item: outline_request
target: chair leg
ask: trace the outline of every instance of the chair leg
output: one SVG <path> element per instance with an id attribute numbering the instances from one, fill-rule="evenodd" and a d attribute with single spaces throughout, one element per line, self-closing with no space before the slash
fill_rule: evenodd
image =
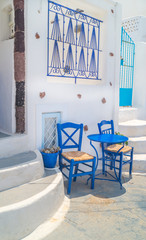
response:
<path id="1" fill-rule="evenodd" d="M 62 158 L 59 154 L 59 168 L 62 173 Z"/>
<path id="2" fill-rule="evenodd" d="M 119 181 L 121 189 L 122 189 L 122 166 L 123 156 L 123 152 L 120 153 L 120 157 L 119 170 Z"/>
<path id="3" fill-rule="evenodd" d="M 77 174 L 78 169 L 79 165 L 80 164 L 76 164 L 74 174 Z M 75 182 L 77 178 L 78 177 L 74 177 L 73 180 Z"/>
<path id="4" fill-rule="evenodd" d="M 92 165 L 92 172 L 91 185 L 91 189 L 94 189 L 95 175 L 95 168 L 96 162 L 96 158 L 94 158 Z"/>
<path id="5" fill-rule="evenodd" d="M 111 161 L 110 166 L 110 170 L 112 170 L 114 166 L 113 161 Z M 113 158 L 113 154 L 111 154 L 112 160 Z"/>
<path id="6" fill-rule="evenodd" d="M 71 160 L 70 167 L 69 176 L 68 185 L 67 194 L 70 194 L 71 190 L 72 179 L 73 173 L 74 160 Z"/>
<path id="7" fill-rule="evenodd" d="M 132 174 L 133 160 L 133 146 L 131 152 L 131 157 L 130 155 L 131 159 L 129 171 L 129 175 L 131 176 Z"/>
<path id="8" fill-rule="evenodd" d="M 111 160 L 110 166 L 110 170 L 114 169 L 113 168 L 113 162 Z"/>

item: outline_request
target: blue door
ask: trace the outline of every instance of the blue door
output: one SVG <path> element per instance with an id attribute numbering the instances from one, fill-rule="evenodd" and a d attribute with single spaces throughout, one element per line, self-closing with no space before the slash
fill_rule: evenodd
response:
<path id="1" fill-rule="evenodd" d="M 122 106 L 132 106 L 132 99 L 133 85 L 134 67 L 134 61 L 135 49 L 135 45 L 133 41 L 127 33 L 122 26 L 121 35 L 121 57 L 120 76 L 120 90 L 119 95 L 120 93 L 119 101 L 120 99 L 119 105 Z"/>

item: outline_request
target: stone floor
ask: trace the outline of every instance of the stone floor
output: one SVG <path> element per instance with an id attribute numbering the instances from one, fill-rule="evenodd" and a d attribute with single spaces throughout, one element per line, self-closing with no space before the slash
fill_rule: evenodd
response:
<path id="1" fill-rule="evenodd" d="M 91 239 L 110 240 L 146 240 L 146 174 L 141 175 L 137 175 L 133 174 L 133 178 L 129 179 L 128 175 L 124 174 L 123 177 L 123 188 L 121 191 L 119 184 L 115 182 L 96 180 L 95 185 L 95 189 L 91 190 L 88 185 L 85 184 L 86 180 L 86 177 L 81 178 L 77 179 L 77 182 L 72 184 L 72 189 L 70 197 L 70 208 L 62 223 L 45 239 L 48 240 L 87 240 Z M 65 184 L 66 187 L 66 181 Z"/>

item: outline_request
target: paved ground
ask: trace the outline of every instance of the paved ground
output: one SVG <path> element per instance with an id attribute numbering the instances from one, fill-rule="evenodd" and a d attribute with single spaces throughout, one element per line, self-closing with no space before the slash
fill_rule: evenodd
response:
<path id="1" fill-rule="evenodd" d="M 85 185 L 86 177 L 78 179 L 76 183 L 73 183 L 72 188 L 71 196 L 70 197 L 71 201 L 71 205 L 69 210 L 64 220 L 59 227 L 52 232 L 46 240 L 87 240 L 91 239 L 98 240 L 146 240 L 146 176 L 133 175 L 132 179 L 128 179 L 128 175 L 124 175 L 123 180 L 123 189 L 121 190 L 118 183 L 103 181 L 96 180 L 95 186 L 95 190 L 90 190 L 89 186 Z"/>

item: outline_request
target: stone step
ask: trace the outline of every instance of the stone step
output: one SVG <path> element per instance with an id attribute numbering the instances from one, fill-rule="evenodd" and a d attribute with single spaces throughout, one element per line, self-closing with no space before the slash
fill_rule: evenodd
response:
<path id="1" fill-rule="evenodd" d="M 146 152 L 146 136 L 141 136 L 143 137 L 130 137 L 129 140 L 129 145 L 134 147 L 134 153 L 137 154 L 145 154 Z"/>
<path id="2" fill-rule="evenodd" d="M 0 158 L 12 156 L 19 153 L 25 152 L 30 150 L 30 143 L 28 139 L 28 135 L 26 134 L 21 134 L 23 135 L 18 134 L 14 134 L 14 135 L 2 138 L 0 138 Z"/>
<path id="3" fill-rule="evenodd" d="M 65 220 L 65 216 L 69 210 L 70 206 L 70 200 L 69 198 L 65 196 L 62 204 L 58 210 L 53 216 L 52 218 L 46 221 L 40 225 L 30 234 L 21 240 L 47 240 L 49 239 L 49 235 L 57 228 L 58 228 L 61 223 Z"/>
<path id="4" fill-rule="evenodd" d="M 130 137 L 135 137 L 146 136 L 146 121 L 142 120 L 139 120 L 136 119 L 132 120 L 124 122 L 119 123 L 119 131 L 120 133 Z"/>
<path id="5" fill-rule="evenodd" d="M 39 151 L 35 150 L 36 151 L 23 152 L 25 153 L 17 154 L 16 155 L 6 158 L 1 158 L 0 161 L 0 191 L 4 190 L 21 185 L 40 178 L 44 175 L 44 167 L 42 157 Z"/>
<path id="6" fill-rule="evenodd" d="M 138 110 L 137 108 L 129 107 L 120 107 L 119 110 L 119 122 L 122 122 L 132 120 L 137 118 L 138 114 Z"/>
<path id="7" fill-rule="evenodd" d="M 146 173 L 146 154 L 134 154 L 133 159 L 133 173 Z M 124 165 L 123 170 L 128 171 L 129 171 L 129 164 L 125 164 L 127 165 Z"/>
<path id="8" fill-rule="evenodd" d="M 1 239 L 6 240 L 19 240 L 27 236 L 33 232 L 38 226 L 47 220 L 51 218 L 61 205 L 64 199 L 64 189 L 62 175 L 59 170 L 50 170 L 46 171 L 46 176 L 38 180 L 22 185 L 18 187 L 7 190 L 0 193 L 0 233 Z"/>

